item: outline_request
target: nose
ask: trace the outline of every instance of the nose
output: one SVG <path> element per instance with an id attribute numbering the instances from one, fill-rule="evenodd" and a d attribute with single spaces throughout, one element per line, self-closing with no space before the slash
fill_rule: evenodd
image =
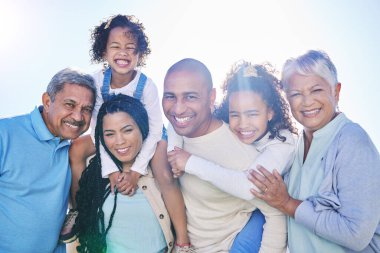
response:
<path id="1" fill-rule="evenodd" d="M 177 100 L 173 107 L 173 108 L 172 112 L 176 114 L 176 115 L 180 115 L 185 112 L 187 107 L 186 108 L 186 104 L 179 100 Z"/>
<path id="2" fill-rule="evenodd" d="M 128 55 L 128 53 L 126 49 L 121 49 L 120 54 L 124 56 Z"/>
<path id="3" fill-rule="evenodd" d="M 312 94 L 305 94 L 303 97 L 303 102 L 304 106 L 308 106 L 312 105 L 314 100 Z"/>
<path id="4" fill-rule="evenodd" d="M 77 109 L 73 111 L 72 114 L 72 118 L 76 121 L 82 121 L 84 117 L 83 116 L 83 111 L 82 113 L 81 109 Z"/>
<path id="5" fill-rule="evenodd" d="M 116 144 L 119 145 L 124 144 L 125 141 L 121 133 L 118 133 L 115 135 L 116 139 Z"/>
<path id="6" fill-rule="evenodd" d="M 238 122 L 239 128 L 243 129 L 248 125 L 248 121 L 246 116 L 242 115 L 241 116 L 240 118 L 239 116 L 239 120 Z"/>

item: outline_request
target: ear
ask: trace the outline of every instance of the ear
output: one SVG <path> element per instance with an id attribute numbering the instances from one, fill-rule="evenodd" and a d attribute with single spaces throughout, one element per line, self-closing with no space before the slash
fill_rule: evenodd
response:
<path id="1" fill-rule="evenodd" d="M 335 100 L 337 104 L 339 102 L 339 98 L 341 87 L 341 83 L 337 83 L 334 89 L 335 95 Z"/>
<path id="2" fill-rule="evenodd" d="M 107 62 L 107 58 L 106 60 L 107 54 L 107 48 L 105 48 L 103 53 L 102 54 L 102 58 L 104 62 Z"/>
<path id="3" fill-rule="evenodd" d="M 271 121 L 273 119 L 274 115 L 274 111 L 272 109 L 268 108 L 268 112 L 267 117 L 268 115 L 268 121 Z"/>
<path id="4" fill-rule="evenodd" d="M 48 111 L 49 108 L 52 102 L 50 97 L 46 91 L 44 94 L 43 92 L 42 98 L 42 102 L 44 110 L 44 111 Z"/>
<path id="5" fill-rule="evenodd" d="M 213 88 L 212 89 L 210 92 L 210 107 L 213 112 L 214 108 L 216 97 L 216 90 L 217 89 Z"/>

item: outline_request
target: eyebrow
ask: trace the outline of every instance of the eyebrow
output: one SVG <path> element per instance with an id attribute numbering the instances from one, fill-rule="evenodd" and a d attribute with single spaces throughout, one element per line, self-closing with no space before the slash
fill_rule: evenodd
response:
<path id="1" fill-rule="evenodd" d="M 70 102 L 76 104 L 77 104 L 77 101 L 69 98 L 67 98 L 62 101 L 66 102 Z"/>
<path id="2" fill-rule="evenodd" d="M 128 124 L 124 126 L 119 130 L 124 130 L 129 128 L 133 128 L 133 125 L 132 124 Z M 115 130 L 109 129 L 104 129 L 103 131 L 104 133 L 109 132 L 115 132 Z"/>
<path id="3" fill-rule="evenodd" d="M 253 109 L 251 110 L 246 110 L 241 113 L 254 113 L 260 112 L 258 111 L 260 110 Z M 235 110 L 229 110 L 229 113 L 239 113 L 241 112 L 239 112 Z"/>
<path id="4" fill-rule="evenodd" d="M 133 125 L 132 124 L 128 124 L 124 126 L 120 129 L 123 130 L 129 128 L 133 128 Z"/>

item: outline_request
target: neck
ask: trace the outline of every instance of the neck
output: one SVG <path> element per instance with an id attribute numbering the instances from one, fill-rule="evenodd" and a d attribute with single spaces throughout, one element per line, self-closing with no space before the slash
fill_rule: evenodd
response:
<path id="1" fill-rule="evenodd" d="M 122 164 L 122 168 L 123 172 L 130 172 L 131 170 L 131 168 L 133 164 L 134 160 L 130 162 L 123 162 Z"/>
<path id="2" fill-rule="evenodd" d="M 137 73 L 136 69 L 125 74 L 119 74 L 113 71 L 112 70 L 111 82 L 110 86 L 113 88 L 121 88 L 127 85 L 133 80 Z"/>
<path id="3" fill-rule="evenodd" d="M 309 150 L 310 148 L 313 137 L 313 132 L 311 131 L 304 131 L 303 136 L 304 134 L 304 152 L 303 161 L 305 161 Z"/>
<path id="4" fill-rule="evenodd" d="M 57 137 L 57 135 L 54 131 L 54 130 L 50 124 L 47 122 L 49 122 L 48 120 L 48 116 L 45 110 L 43 108 L 41 112 L 40 110 L 41 115 L 46 126 L 51 134 L 55 137 Z M 61 139 L 62 141 L 62 138 Z"/>
<path id="5" fill-rule="evenodd" d="M 204 130 L 201 132 L 205 133 L 202 135 L 205 135 L 212 132 L 217 129 L 222 125 L 222 121 L 215 118 L 216 117 L 210 116 L 209 120 L 208 120 L 207 124 L 205 124 Z"/>

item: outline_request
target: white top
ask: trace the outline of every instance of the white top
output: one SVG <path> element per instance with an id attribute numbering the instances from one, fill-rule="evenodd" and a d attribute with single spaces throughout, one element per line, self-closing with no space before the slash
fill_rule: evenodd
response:
<path id="1" fill-rule="evenodd" d="M 150 78 L 147 78 L 141 99 L 148 114 L 149 124 L 149 133 L 143 144 L 142 148 L 130 170 L 135 171 L 143 175 L 147 174 L 148 163 L 155 153 L 157 142 L 161 140 L 163 123 L 159 96 L 157 87 Z M 94 140 L 94 136 L 97 114 L 103 102 L 103 99 L 101 93 L 101 89 L 103 82 L 104 75 L 102 69 L 93 75 L 97 89 L 97 97 L 90 125 L 92 130 L 91 135 L 93 142 Z M 100 152 L 102 164 L 102 176 L 105 177 L 114 172 L 119 171 L 115 164 L 106 152 L 103 146 L 100 144 Z M 137 73 L 134 79 L 124 87 L 115 89 L 110 88 L 110 93 L 119 94 L 123 94 L 133 96 L 133 94 L 136 89 L 141 72 L 142 71 L 136 69 Z"/>
<path id="2" fill-rule="evenodd" d="M 253 210 L 259 208 L 266 218 L 260 252 L 286 252 L 286 220 L 284 215 L 279 211 L 271 207 L 264 202 L 258 199 L 247 201 L 233 196 L 219 189 L 212 184 L 193 175 L 186 173 L 178 179 L 180 179 L 181 187 L 185 202 L 188 225 L 188 233 L 191 241 L 198 253 L 221 252 L 228 253 L 236 236 L 248 221 Z M 186 151 L 214 162 L 223 165 L 221 166 L 241 171 L 246 170 L 254 161 L 258 153 L 254 146 L 242 143 L 229 129 L 227 124 L 223 124 L 222 126 L 210 133 L 200 137 L 192 138 L 183 138 L 184 143 L 183 147 Z M 168 135 L 169 141 L 172 136 L 172 132 L 168 128 Z"/>
<path id="3" fill-rule="evenodd" d="M 253 188 L 257 190 L 257 187 L 252 182 L 248 180 L 247 175 L 250 169 L 257 170 L 257 164 L 262 166 L 271 172 L 275 169 L 282 175 L 286 173 L 290 168 L 294 158 L 295 142 L 293 134 L 288 130 L 283 130 L 279 133 L 286 138 L 285 143 L 278 139 L 269 139 L 270 132 L 258 141 L 254 142 L 253 145 L 259 153 L 253 163 L 244 171 L 239 171 L 221 166 L 221 165 L 211 162 L 198 156 L 192 155 L 190 157 L 186 164 L 185 171 L 211 183 L 220 189 L 234 196 L 247 200 L 251 200 L 255 197 L 249 190 Z"/>

